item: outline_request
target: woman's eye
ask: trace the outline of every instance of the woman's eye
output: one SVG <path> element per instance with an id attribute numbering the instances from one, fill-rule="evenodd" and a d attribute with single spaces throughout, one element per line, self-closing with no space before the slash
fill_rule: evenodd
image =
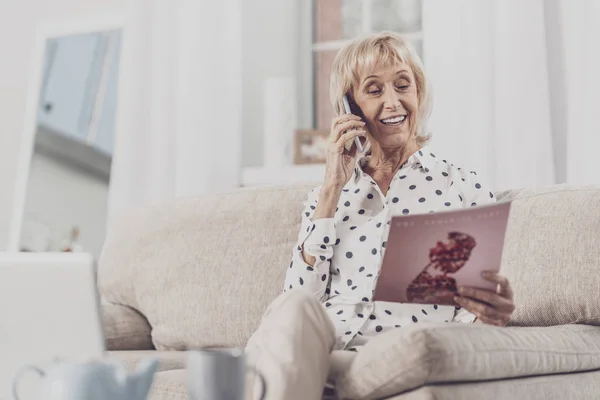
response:
<path id="1" fill-rule="evenodd" d="M 372 95 L 376 95 L 376 94 L 380 93 L 380 90 L 376 89 L 371 89 L 373 90 L 369 90 L 368 93 L 368 94 Z"/>
<path id="2" fill-rule="evenodd" d="M 407 85 L 403 85 L 401 86 L 397 86 L 398 89 L 402 90 L 406 90 L 410 87 Z"/>

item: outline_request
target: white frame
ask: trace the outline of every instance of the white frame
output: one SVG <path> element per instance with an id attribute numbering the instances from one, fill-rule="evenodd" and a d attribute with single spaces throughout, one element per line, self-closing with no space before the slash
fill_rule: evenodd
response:
<path id="1" fill-rule="evenodd" d="M 40 24 L 36 30 L 36 36 L 29 82 L 24 127 L 17 167 L 17 176 L 13 198 L 13 203 L 7 252 L 18 252 L 20 239 L 22 231 L 28 179 L 30 172 L 30 164 L 33 153 L 34 140 L 37 128 L 37 116 L 40 97 L 40 88 L 43 81 L 44 58 L 48 39 L 64 36 L 113 30 L 125 30 L 125 15 L 112 15 L 89 19 L 83 18 L 47 21 Z"/>
<path id="2" fill-rule="evenodd" d="M 373 0 L 362 0 L 362 30 L 361 34 L 365 34 L 372 33 L 373 29 L 372 24 L 372 6 Z M 312 42 L 312 51 L 328 51 L 341 49 L 345 44 L 349 43 L 352 39 L 343 39 L 339 40 L 320 42 Z M 400 34 L 410 41 L 423 40 L 423 29 L 421 26 L 421 30 L 410 32 Z M 420 0 L 421 8 L 422 9 L 424 0 Z M 310 22 L 314 24 L 314 19 Z"/>

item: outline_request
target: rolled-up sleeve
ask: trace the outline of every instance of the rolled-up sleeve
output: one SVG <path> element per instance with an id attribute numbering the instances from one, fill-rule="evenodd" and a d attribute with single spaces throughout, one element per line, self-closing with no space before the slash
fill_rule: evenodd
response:
<path id="1" fill-rule="evenodd" d="M 497 199 L 495 195 L 479 177 L 475 171 L 466 171 L 462 170 L 462 177 L 464 182 L 463 203 L 465 207 L 472 207 L 495 203 Z"/>
<path id="2" fill-rule="evenodd" d="M 292 252 L 292 258 L 287 271 L 284 287 L 284 291 L 297 287 L 302 288 L 310 292 L 321 301 L 325 301 L 329 297 L 330 265 L 334 250 L 334 246 L 337 240 L 335 222 L 334 218 L 321 218 L 313 221 L 313 216 L 317 206 L 320 187 L 310 190 L 302 214 L 302 220 L 297 242 Z M 311 266 L 305 262 L 302 253 L 303 247 L 309 255 L 316 258 L 315 264 Z"/>

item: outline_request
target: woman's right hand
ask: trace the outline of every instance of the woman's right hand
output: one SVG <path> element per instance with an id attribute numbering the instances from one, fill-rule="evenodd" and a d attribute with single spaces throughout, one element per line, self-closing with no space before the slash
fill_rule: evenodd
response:
<path id="1" fill-rule="evenodd" d="M 331 127 L 331 131 L 328 140 L 328 150 L 326 160 L 326 169 L 324 182 L 323 186 L 336 189 L 340 191 L 351 178 L 358 149 L 354 142 L 352 145 L 348 151 L 345 146 L 350 139 L 353 143 L 355 137 L 361 137 L 366 138 L 365 122 L 362 121 L 360 117 L 352 114 L 343 114 L 333 119 Z"/>

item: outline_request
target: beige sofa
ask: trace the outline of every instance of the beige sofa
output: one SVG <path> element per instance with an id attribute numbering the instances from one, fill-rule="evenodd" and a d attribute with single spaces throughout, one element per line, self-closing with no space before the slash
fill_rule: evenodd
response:
<path id="1" fill-rule="evenodd" d="M 365 399 L 390 398 L 401 400 L 432 399 L 600 399 L 600 187 L 551 186 L 546 188 L 519 190 L 498 193 L 498 200 L 513 200 L 501 270 L 512 282 L 517 307 L 510 327 L 500 328 L 476 324 L 417 325 L 392 331 L 371 342 L 359 353 L 335 353 L 336 358 L 345 357 L 335 376 L 340 395 L 346 398 Z M 292 248 L 296 240 L 303 201 L 312 185 L 242 189 L 226 194 L 184 199 L 125 215 L 111 226 L 99 265 L 99 287 L 104 301 L 103 316 L 109 350 L 131 367 L 148 354 L 160 357 L 160 366 L 151 391 L 150 399 L 187 399 L 184 350 L 205 347 L 243 347 L 257 326 L 266 307 L 281 291 Z"/>

